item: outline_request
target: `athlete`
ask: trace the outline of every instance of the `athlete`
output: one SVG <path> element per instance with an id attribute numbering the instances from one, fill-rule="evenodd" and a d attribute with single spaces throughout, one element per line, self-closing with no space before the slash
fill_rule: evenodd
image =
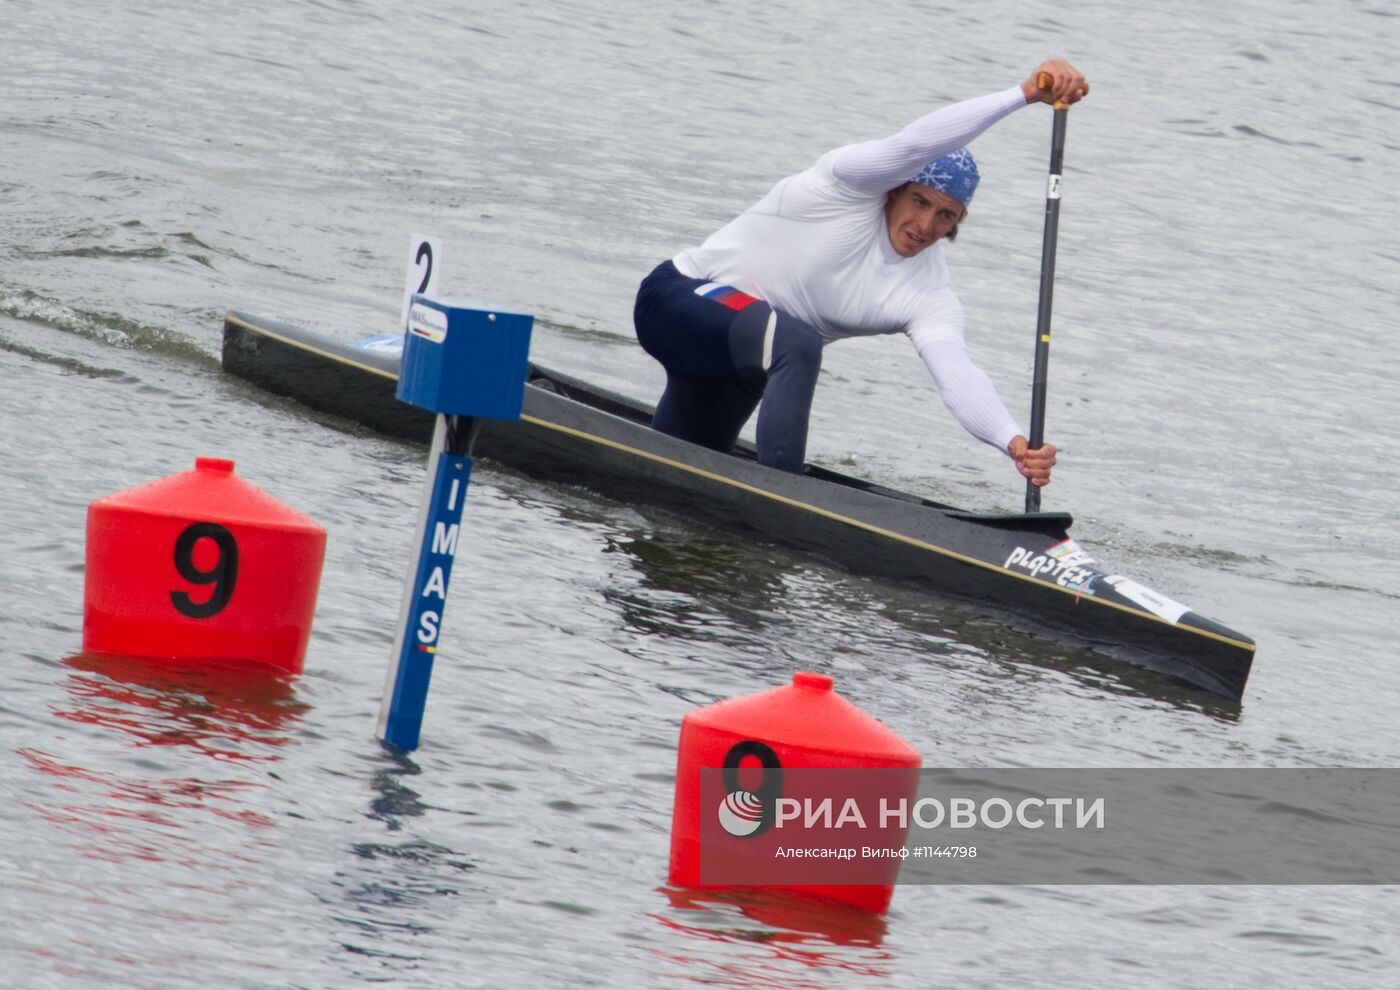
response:
<path id="1" fill-rule="evenodd" d="M 1037 485 L 1048 484 L 1057 449 L 1050 443 L 1034 450 L 999 397 L 989 377 L 972 362 L 964 342 L 964 314 L 937 241 L 955 238 L 980 179 L 976 163 L 965 145 L 997 121 L 1029 103 L 1077 102 L 1090 91 L 1084 77 L 1065 60 L 1043 62 L 1020 86 L 955 104 L 922 117 L 892 136 L 841 147 L 822 156 L 809 169 L 779 181 L 762 200 L 708 238 L 656 267 L 641 283 L 633 316 L 640 344 L 667 370 L 667 383 L 652 422 L 657 430 L 722 451 L 730 450 L 755 407 L 759 407 L 756 435 L 760 462 L 789 472 L 803 471 L 809 416 L 824 345 L 847 337 L 902 332 L 910 337 L 952 415 L 975 437 L 1009 454 L 1020 473 Z"/>

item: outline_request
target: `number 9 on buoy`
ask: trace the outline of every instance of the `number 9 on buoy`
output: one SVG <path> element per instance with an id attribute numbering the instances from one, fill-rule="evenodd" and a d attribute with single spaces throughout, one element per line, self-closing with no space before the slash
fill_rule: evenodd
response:
<path id="1" fill-rule="evenodd" d="M 186 661 L 262 665 L 295 675 L 303 670 L 325 551 L 326 533 L 322 526 L 235 475 L 232 460 L 198 457 L 195 468 L 93 501 L 88 509 L 83 644 L 86 652 Z"/>

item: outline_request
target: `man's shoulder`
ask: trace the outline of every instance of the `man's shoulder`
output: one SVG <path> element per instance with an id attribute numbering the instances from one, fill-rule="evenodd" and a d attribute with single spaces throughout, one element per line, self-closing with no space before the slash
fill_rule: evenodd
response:
<path id="1" fill-rule="evenodd" d="M 825 214 L 834 211 L 865 208 L 881 200 L 882 196 L 859 190 L 836 177 L 832 163 L 841 149 L 823 155 L 808 168 L 787 177 L 774 186 L 773 193 L 781 194 L 783 214 L 813 212 Z"/>

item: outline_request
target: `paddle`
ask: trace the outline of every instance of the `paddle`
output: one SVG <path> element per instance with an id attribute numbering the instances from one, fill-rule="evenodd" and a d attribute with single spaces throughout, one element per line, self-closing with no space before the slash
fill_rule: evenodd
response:
<path id="1" fill-rule="evenodd" d="M 1031 420 L 1028 448 L 1037 449 L 1043 445 L 1047 386 L 1051 315 L 1064 147 L 1069 103 L 1058 99 L 1054 104 L 1051 150 L 1047 188 L 1033 379 Z M 1025 512 L 1030 513 L 1040 512 L 1040 488 L 1027 478 Z M 1042 73 L 1036 80 L 1041 89 L 1049 89 L 1050 81 L 1048 74 Z"/>

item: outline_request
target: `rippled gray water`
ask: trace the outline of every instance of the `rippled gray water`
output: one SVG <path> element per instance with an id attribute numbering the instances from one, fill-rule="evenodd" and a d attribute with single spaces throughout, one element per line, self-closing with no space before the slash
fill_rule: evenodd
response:
<path id="1" fill-rule="evenodd" d="M 896 986 L 1377 986 L 1396 980 L 1398 901 L 1389 887 L 903 887 L 881 922 L 774 902 L 697 898 L 664 886 L 678 721 L 694 705 L 761 689 L 813 668 L 911 742 L 930 766 L 1395 766 L 1400 756 L 1393 633 L 1400 607 L 1393 557 L 1400 346 L 1390 324 L 1400 295 L 1397 10 L 1376 0 L 1151 6 L 1018 4 L 859 6 L 829 2 L 707 5 L 319 2 L 248 5 L 5 1 L 0 35 L 0 514 L 0 638 L 8 673 L 0 724 L 5 979 L 18 987 Z M 393 325 L 411 231 L 444 238 L 446 291 L 505 300 L 536 313 L 535 357 L 650 401 L 662 379 L 628 334 L 632 288 L 654 262 L 702 236 L 831 145 L 892 130 L 928 106 L 1011 84 L 1052 53 L 1080 62 L 1096 89 L 1070 119 L 1048 431 L 1065 452 L 1045 506 L 1074 512 L 1076 537 L 1102 559 L 1258 639 L 1258 661 L 1242 707 L 1229 706 L 796 555 L 482 464 L 476 474 L 421 751 L 395 758 L 372 739 L 425 453 L 317 417 L 220 374 L 221 315 L 235 307 L 352 338 Z M 80 656 L 84 512 L 91 499 L 189 467 L 198 455 L 234 457 L 242 475 L 327 526 L 329 549 L 306 674 L 288 687 L 188 677 Z M 942 410 L 904 340 L 850 341 L 827 352 L 811 452 L 826 463 L 971 507 L 1015 508 L 1021 489 L 1001 458 L 970 441 Z M 1023 111 L 978 140 L 985 183 L 951 256 L 975 351 L 1018 411 L 1028 390 L 1049 114 Z"/>

